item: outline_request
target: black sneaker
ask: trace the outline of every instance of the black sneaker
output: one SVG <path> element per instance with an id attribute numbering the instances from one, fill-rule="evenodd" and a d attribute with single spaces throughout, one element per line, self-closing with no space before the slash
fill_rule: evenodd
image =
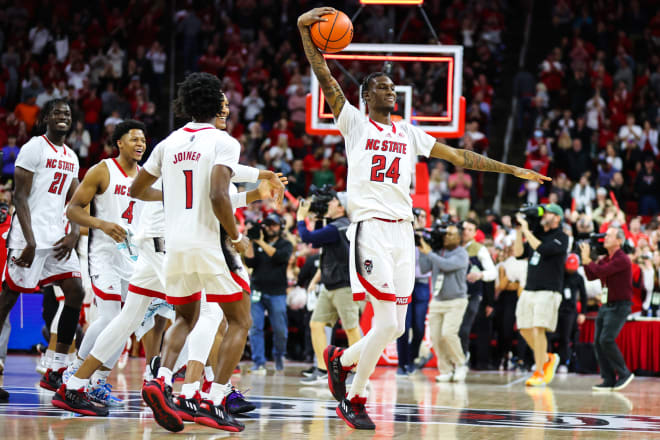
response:
<path id="1" fill-rule="evenodd" d="M 311 366 L 311 367 L 305 370 L 301 371 L 301 375 L 305 377 L 309 377 L 313 375 L 316 370 L 316 368 L 315 366 Z"/>
<path id="2" fill-rule="evenodd" d="M 74 412 L 82 415 L 106 417 L 108 414 L 108 410 L 106 407 L 97 405 L 92 402 L 83 388 L 76 390 L 71 390 L 67 389 L 65 384 L 62 384 L 51 400 L 52 405 L 63 410 Z"/>
<path id="3" fill-rule="evenodd" d="M 7 391 L 0 387 L 0 403 L 8 403 L 9 398 L 10 394 Z"/>
<path id="4" fill-rule="evenodd" d="M 42 378 L 40 382 L 40 387 L 54 392 L 58 391 L 62 384 L 62 375 L 66 368 L 67 367 L 62 368 L 57 370 L 48 369 Z"/>
<path id="5" fill-rule="evenodd" d="M 597 385 L 592 386 L 592 391 L 597 392 L 607 392 L 612 391 L 613 386 L 614 385 L 606 382 L 602 383 Z"/>
<path id="6" fill-rule="evenodd" d="M 257 407 L 253 403 L 246 400 L 244 396 L 239 390 L 232 386 L 231 391 L 224 399 L 224 404 L 227 411 L 231 414 L 240 414 L 252 411 Z"/>
<path id="7" fill-rule="evenodd" d="M 158 424 L 169 431 L 176 432 L 183 430 L 184 426 L 177 408 L 171 400 L 171 387 L 166 385 L 162 378 L 157 378 L 146 383 L 143 387 L 142 392 L 142 396 L 145 402 L 151 409 L 155 419 Z"/>
<path id="8" fill-rule="evenodd" d="M 202 400 L 199 406 L 199 409 L 195 417 L 194 421 L 199 424 L 222 430 L 233 432 L 240 432 L 244 430 L 245 426 L 233 418 L 233 416 L 228 413 L 222 405 L 213 405 L 213 402 L 209 400 Z"/>
<path id="9" fill-rule="evenodd" d="M 176 408 L 179 415 L 183 421 L 194 422 L 195 416 L 199 409 L 199 404 L 201 401 L 201 395 L 197 391 L 192 398 L 185 398 L 185 396 L 181 396 L 174 397 L 172 401 Z"/>
<path id="10" fill-rule="evenodd" d="M 340 358 L 344 351 L 344 349 L 331 345 L 329 345 L 324 351 L 324 359 L 327 367 L 329 388 L 335 399 L 340 402 L 345 398 L 346 394 L 346 384 L 345 384 L 348 371 L 350 371 L 350 367 L 346 369 L 341 363 Z"/>
<path id="11" fill-rule="evenodd" d="M 356 396 L 349 401 L 346 397 L 341 401 L 336 410 L 337 415 L 347 423 L 351 428 L 369 430 L 375 430 L 375 425 L 368 415 L 365 408 L 366 398 Z"/>
<path id="12" fill-rule="evenodd" d="M 633 373 L 629 373 L 629 375 L 621 378 L 618 380 L 612 388 L 613 391 L 620 391 L 627 387 L 634 378 L 635 377 Z"/>

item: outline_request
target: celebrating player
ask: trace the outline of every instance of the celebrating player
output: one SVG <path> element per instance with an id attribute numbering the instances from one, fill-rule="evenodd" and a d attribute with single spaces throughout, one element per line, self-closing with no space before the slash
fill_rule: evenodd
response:
<path id="1" fill-rule="evenodd" d="M 396 102 L 395 86 L 385 73 L 377 72 L 369 74 L 362 84 L 361 97 L 367 104 L 369 115 L 365 116 L 355 107 L 346 101 L 343 91 L 331 73 L 324 58 L 311 40 L 309 27 L 319 21 L 326 21 L 322 15 L 335 13 L 334 8 L 323 7 L 308 11 L 298 18 L 298 26 L 306 56 L 332 110 L 338 127 L 345 140 L 348 163 L 348 212 L 351 223 L 347 234 L 351 242 L 350 257 L 351 285 L 355 299 L 362 299 L 368 292 L 374 312 L 373 326 L 364 338 L 345 350 L 331 345 L 326 348 L 324 355 L 327 366 L 330 390 L 339 402 L 337 413 L 349 426 L 359 429 L 376 429 L 365 409 L 365 387 L 385 346 L 403 333 L 408 302 L 414 285 L 415 261 L 412 203 L 409 191 L 414 163 L 417 155 L 443 159 L 463 168 L 512 174 L 518 177 L 539 182 L 550 179 L 533 171 L 498 162 L 471 151 L 455 149 L 439 142 L 421 130 L 403 121 L 394 123 L 390 118 Z M 345 374 L 357 364 L 357 370 L 350 391 L 346 395 Z"/>
<path id="2" fill-rule="evenodd" d="M 7 242 L 8 256 L 3 273 L 2 293 L 0 297 L 0 329 L 4 324 L 7 316 L 16 302 L 20 292 L 28 293 L 37 291 L 40 285 L 59 284 L 64 292 L 65 302 L 58 322 L 56 351 L 40 384 L 43 388 L 56 391 L 61 384 L 61 375 L 66 367 L 67 354 L 75 334 L 84 294 L 80 278 L 80 265 L 77 255 L 73 250 L 79 238 L 79 227 L 73 223 L 69 232 L 65 233 L 64 207 L 77 188 L 79 165 L 77 157 L 73 150 L 64 144 L 72 119 L 70 106 L 65 100 L 55 99 L 46 103 L 42 111 L 42 121 L 47 127 L 45 135 L 34 137 L 21 148 L 15 163 L 16 190 L 14 199 L 16 210 Z"/>

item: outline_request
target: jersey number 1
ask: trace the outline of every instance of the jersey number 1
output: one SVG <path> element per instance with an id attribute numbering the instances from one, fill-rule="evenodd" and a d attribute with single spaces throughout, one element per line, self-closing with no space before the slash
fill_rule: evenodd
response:
<path id="1" fill-rule="evenodd" d="M 371 179 L 369 180 L 376 182 L 384 182 L 385 177 L 390 178 L 394 184 L 397 184 L 400 175 L 399 170 L 399 162 L 400 158 L 396 157 L 385 173 L 383 171 L 386 167 L 386 157 L 383 155 L 374 155 L 372 159 Z"/>
<path id="2" fill-rule="evenodd" d="M 59 172 L 55 172 L 53 181 L 50 186 L 48 192 L 59 195 L 61 194 L 65 183 L 67 179 L 67 175 Z"/>
<path id="3" fill-rule="evenodd" d="M 192 209 L 193 205 L 193 179 L 192 170 L 183 170 L 185 178 L 186 203 L 185 209 Z"/>

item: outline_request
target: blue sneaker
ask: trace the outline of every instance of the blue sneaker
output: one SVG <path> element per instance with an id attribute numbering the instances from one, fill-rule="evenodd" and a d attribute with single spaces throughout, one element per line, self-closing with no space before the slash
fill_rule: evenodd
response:
<path id="1" fill-rule="evenodd" d="M 254 404 L 246 400 L 244 396 L 239 390 L 232 386 L 231 391 L 225 398 L 224 404 L 227 411 L 231 414 L 240 414 L 254 410 L 256 407 Z"/>
<path id="2" fill-rule="evenodd" d="M 98 403 L 108 406 L 119 406 L 123 404 L 123 400 L 111 395 L 112 386 L 103 380 L 98 380 L 96 384 L 93 384 L 88 392 L 90 399 Z"/>

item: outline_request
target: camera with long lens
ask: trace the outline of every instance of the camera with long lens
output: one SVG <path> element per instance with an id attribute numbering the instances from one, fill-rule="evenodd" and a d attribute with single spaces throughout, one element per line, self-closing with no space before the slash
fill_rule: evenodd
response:
<path id="1" fill-rule="evenodd" d="M 337 195 L 336 191 L 331 187 L 333 186 L 327 184 L 319 188 L 314 185 L 310 186 L 311 201 L 309 210 L 313 213 L 320 217 L 325 215 L 328 210 L 328 206 L 329 202 L 333 200 Z"/>
<path id="2" fill-rule="evenodd" d="M 578 247 L 585 242 L 589 245 L 592 255 L 604 255 L 608 253 L 604 246 L 604 239 L 606 235 L 605 233 L 578 233 L 576 236 L 576 243 Z"/>
<path id="3" fill-rule="evenodd" d="M 444 239 L 449 226 L 455 225 L 448 214 L 444 214 L 433 222 L 430 228 L 419 229 L 415 231 L 415 245 L 420 247 L 422 238 L 431 247 L 432 251 L 437 252 L 443 249 L 444 245 Z"/>
<path id="4" fill-rule="evenodd" d="M 518 213 L 522 214 L 528 223 L 529 229 L 533 231 L 537 230 L 540 225 L 540 221 L 545 213 L 545 208 L 541 205 L 529 204 L 525 203 L 519 208 Z M 520 226 L 515 214 L 512 219 L 513 226 Z"/>
<path id="5" fill-rule="evenodd" d="M 251 240 L 256 240 L 260 239 L 261 233 L 263 226 L 261 222 L 257 221 L 248 220 L 245 222 L 246 226 L 246 236 Z"/>

